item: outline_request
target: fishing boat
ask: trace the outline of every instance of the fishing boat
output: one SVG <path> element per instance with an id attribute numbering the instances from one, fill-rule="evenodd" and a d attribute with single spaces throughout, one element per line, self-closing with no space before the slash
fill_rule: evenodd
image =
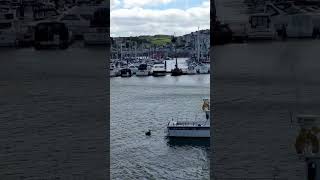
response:
<path id="1" fill-rule="evenodd" d="M 166 71 L 164 63 L 156 63 L 158 64 L 154 64 L 152 68 L 152 75 L 155 76 L 164 76 L 166 75 Z"/>
<path id="2" fill-rule="evenodd" d="M 148 65 L 146 64 L 140 64 L 138 68 L 138 71 L 136 72 L 136 76 L 148 76 L 149 74 Z"/>
<path id="3" fill-rule="evenodd" d="M 173 36 L 171 42 L 172 40 L 172 44 L 173 42 L 175 46 L 174 45 L 175 49 L 175 54 L 176 58 L 174 59 L 176 59 L 175 68 L 171 70 L 171 76 L 178 76 L 183 75 L 183 73 L 182 68 L 181 70 L 178 66 L 177 56 L 176 47 L 175 42 L 176 44 L 176 37 Z"/>
<path id="4" fill-rule="evenodd" d="M 204 113 L 205 116 L 204 120 L 200 121 L 184 121 L 172 120 L 168 122 L 167 127 L 167 137 L 172 138 L 210 138 L 210 103 L 209 99 L 205 98 L 203 101 L 202 109 Z"/>
<path id="5" fill-rule="evenodd" d="M 172 76 L 178 76 L 183 75 L 183 73 L 182 69 L 181 69 L 176 66 L 173 70 L 172 68 L 171 75 Z"/>

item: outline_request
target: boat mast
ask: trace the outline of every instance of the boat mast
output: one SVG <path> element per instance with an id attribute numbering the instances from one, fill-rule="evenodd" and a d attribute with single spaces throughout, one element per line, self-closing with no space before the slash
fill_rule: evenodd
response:
<path id="1" fill-rule="evenodd" d="M 122 62 L 122 42 L 120 45 L 120 59 Z"/>
<path id="2" fill-rule="evenodd" d="M 178 68 L 177 56 L 176 43 L 176 39 L 175 34 L 174 32 L 173 38 L 173 42 L 175 53 L 176 65 L 175 66 L 177 70 Z"/>
<path id="3" fill-rule="evenodd" d="M 200 36 L 199 38 L 200 34 L 199 28 L 198 26 L 197 40 L 197 59 L 199 63 L 200 61 L 200 41 L 199 43 L 200 39 L 199 41 Z"/>
<path id="4" fill-rule="evenodd" d="M 137 42 L 135 42 L 135 59 L 137 59 Z"/>

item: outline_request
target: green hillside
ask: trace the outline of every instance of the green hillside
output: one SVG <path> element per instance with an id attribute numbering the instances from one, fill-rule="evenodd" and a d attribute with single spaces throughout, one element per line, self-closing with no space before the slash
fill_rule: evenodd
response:
<path id="1" fill-rule="evenodd" d="M 138 42 L 138 43 L 145 42 L 149 43 L 153 45 L 159 46 L 164 45 L 171 42 L 171 36 L 167 35 L 156 35 L 154 36 L 146 36 L 132 37 L 128 39 L 132 40 Z"/>

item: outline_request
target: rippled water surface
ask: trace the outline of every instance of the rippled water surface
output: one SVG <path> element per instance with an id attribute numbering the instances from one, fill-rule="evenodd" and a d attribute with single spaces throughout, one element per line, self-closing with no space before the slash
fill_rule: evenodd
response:
<path id="1" fill-rule="evenodd" d="M 80 48 L 76 47 L 63 50 L 45 50 L 37 51 L 32 48 L 15 49 L 11 48 L 0 48 L 0 113 L 1 125 L 0 138 L 1 142 L 0 153 L 0 179 L 90 179 L 94 176 L 98 179 L 106 176 L 106 164 L 108 160 L 105 148 L 107 136 L 106 110 L 107 106 L 105 68 L 107 54 L 105 47 L 87 48 Z"/>
<path id="2" fill-rule="evenodd" d="M 168 75 L 164 77 L 139 77 L 123 78 L 119 77 L 111 79 L 111 173 L 112 179 L 209 179 L 209 142 L 171 141 L 165 138 L 165 133 L 166 125 L 171 118 L 180 118 L 192 120 L 197 115 L 201 114 L 202 97 L 209 97 L 210 75 L 200 75 L 173 77 Z M 145 136 L 145 132 L 151 128 L 152 135 L 149 137 Z"/>
<path id="3" fill-rule="evenodd" d="M 320 110 L 319 48 L 320 40 L 289 40 L 282 42 L 262 42 L 242 44 L 232 44 L 216 47 L 214 56 L 214 102 L 214 121 L 210 124 L 214 126 L 213 141 L 214 152 L 212 160 L 215 176 L 219 178 L 270 178 L 276 173 L 280 179 L 301 180 L 306 178 L 305 159 L 298 156 L 295 149 L 295 141 L 300 128 L 295 118 L 291 119 L 290 114 L 319 114 Z"/>

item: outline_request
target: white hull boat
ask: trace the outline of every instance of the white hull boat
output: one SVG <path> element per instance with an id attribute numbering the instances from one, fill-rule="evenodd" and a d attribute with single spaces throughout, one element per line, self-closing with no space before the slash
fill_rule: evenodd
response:
<path id="1" fill-rule="evenodd" d="M 198 121 L 178 121 L 172 120 L 168 122 L 167 129 L 167 137 L 172 138 L 210 138 L 210 104 L 209 99 L 203 99 L 204 102 L 202 108 L 205 114 L 205 121 L 202 122 Z"/>
<path id="2" fill-rule="evenodd" d="M 149 71 L 147 70 L 139 70 L 136 72 L 136 76 L 148 76 L 149 75 Z"/>
<path id="3" fill-rule="evenodd" d="M 114 70 L 110 70 L 110 77 L 116 77 L 117 76 L 117 72 Z"/>
<path id="4" fill-rule="evenodd" d="M 209 68 L 206 66 L 202 64 L 199 65 L 195 67 L 197 68 L 195 68 L 197 73 L 200 74 L 208 74 L 209 72 Z"/>
<path id="5" fill-rule="evenodd" d="M 167 130 L 167 136 L 170 137 L 198 138 L 210 138 L 210 125 L 193 122 L 171 121 L 168 123 Z"/>
<path id="6" fill-rule="evenodd" d="M 152 69 L 152 75 L 155 76 L 166 76 L 166 71 L 165 66 L 162 62 L 161 64 L 154 64 L 153 68 Z"/>

